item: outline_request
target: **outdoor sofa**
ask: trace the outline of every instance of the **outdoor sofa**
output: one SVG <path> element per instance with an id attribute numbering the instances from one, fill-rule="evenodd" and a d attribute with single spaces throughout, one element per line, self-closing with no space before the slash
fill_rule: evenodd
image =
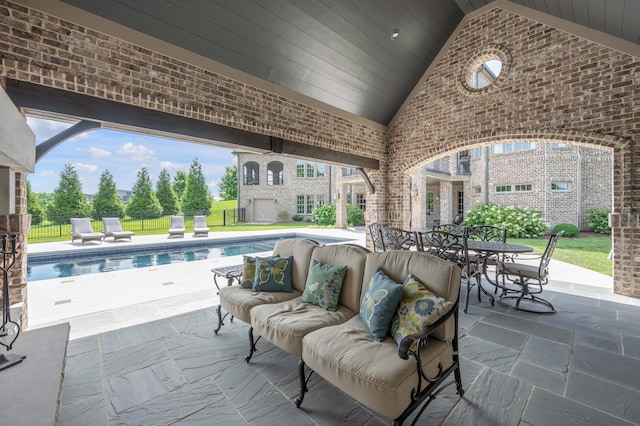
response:
<path id="1" fill-rule="evenodd" d="M 291 257 L 292 291 L 253 291 L 262 270 L 259 259 L 251 281 L 243 275 L 244 289 L 242 284 L 221 288 L 218 312 L 218 332 L 223 323 L 222 309 L 251 325 L 249 330 L 250 352 L 246 359 L 250 360 L 255 350 L 254 332 L 287 352 L 300 356 L 298 371 L 300 382 L 300 396 L 294 401 L 299 408 L 308 390 L 307 384 L 314 372 L 357 401 L 384 416 L 394 419 L 394 424 L 402 424 L 418 407 L 428 405 L 445 384 L 445 380 L 453 373 L 458 395 L 463 395 L 458 356 L 458 302 L 460 289 L 461 269 L 455 264 L 425 253 L 412 251 L 392 251 L 369 253 L 364 249 L 340 245 L 320 246 L 303 239 L 280 240 L 272 252 L 281 259 Z M 342 277 L 342 286 L 336 291 L 337 275 Z M 245 262 L 245 272 L 251 273 L 250 262 Z"/>

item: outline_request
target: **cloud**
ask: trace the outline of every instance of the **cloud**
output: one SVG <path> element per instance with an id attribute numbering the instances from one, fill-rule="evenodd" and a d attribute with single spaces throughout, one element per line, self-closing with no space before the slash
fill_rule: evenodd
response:
<path id="1" fill-rule="evenodd" d="M 181 163 L 169 161 L 162 161 L 158 164 L 160 165 L 160 170 L 164 168 L 166 168 L 169 173 L 171 174 L 175 174 L 175 172 L 180 171 L 188 172 L 189 168 L 189 165 L 185 163 Z"/>
<path id="2" fill-rule="evenodd" d="M 96 172 L 100 170 L 98 166 L 97 165 L 81 163 L 74 163 L 73 166 L 74 166 L 76 170 L 80 171 L 89 172 Z"/>
<path id="3" fill-rule="evenodd" d="M 58 176 L 58 173 L 54 172 L 56 171 L 48 170 L 37 171 L 36 175 L 44 177 L 53 177 Z"/>
<path id="4" fill-rule="evenodd" d="M 100 148 L 92 147 L 87 151 L 90 152 L 92 157 L 95 158 L 103 158 L 110 157 L 112 154 L 108 151 Z"/>
<path id="5" fill-rule="evenodd" d="M 154 158 L 154 151 L 148 148 L 143 145 L 134 145 L 131 141 L 121 146 L 117 151 L 120 154 L 128 156 L 132 159 L 136 161 L 148 161 Z"/>

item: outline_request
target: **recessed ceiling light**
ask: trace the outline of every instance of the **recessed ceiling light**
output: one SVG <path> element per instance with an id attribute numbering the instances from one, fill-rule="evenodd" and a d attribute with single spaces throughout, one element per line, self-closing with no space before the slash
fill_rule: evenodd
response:
<path id="1" fill-rule="evenodd" d="M 398 29 L 394 29 L 391 35 L 392 40 L 393 40 L 397 39 L 399 35 L 399 31 Z"/>

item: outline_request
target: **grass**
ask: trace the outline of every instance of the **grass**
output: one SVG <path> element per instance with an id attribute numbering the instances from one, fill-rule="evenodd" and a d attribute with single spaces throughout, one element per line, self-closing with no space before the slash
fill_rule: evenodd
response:
<path id="1" fill-rule="evenodd" d="M 561 238 L 554 252 L 553 257 L 555 259 L 611 276 L 612 274 L 612 261 L 607 258 L 612 246 L 611 236 L 599 236 L 597 237 Z M 548 237 L 535 239 L 508 238 L 508 243 L 520 244 L 530 246 L 534 248 L 534 253 L 539 254 L 543 254 L 548 242 Z"/>

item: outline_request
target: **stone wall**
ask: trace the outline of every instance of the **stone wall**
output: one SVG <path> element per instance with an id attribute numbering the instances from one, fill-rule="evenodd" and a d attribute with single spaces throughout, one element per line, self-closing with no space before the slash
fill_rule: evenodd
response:
<path id="1" fill-rule="evenodd" d="M 635 278 L 640 271 L 640 246 L 638 236 L 638 213 L 640 209 L 640 170 L 633 169 L 633 161 L 639 157 L 637 140 L 640 129 L 640 117 L 636 111 L 640 96 L 640 59 L 504 10 L 494 9 L 485 14 L 469 19 L 429 71 L 411 99 L 389 127 L 388 187 L 405 188 L 405 174 L 421 162 L 471 146 L 518 140 L 552 140 L 613 150 L 613 170 L 614 278 L 614 292 L 640 297 L 640 285 Z M 487 55 L 501 58 L 504 64 L 502 72 L 493 84 L 481 90 L 469 89 L 464 83 L 470 65 Z M 399 190 L 389 197 L 389 219 L 393 225 L 403 226 L 401 213 L 406 206 Z"/>

